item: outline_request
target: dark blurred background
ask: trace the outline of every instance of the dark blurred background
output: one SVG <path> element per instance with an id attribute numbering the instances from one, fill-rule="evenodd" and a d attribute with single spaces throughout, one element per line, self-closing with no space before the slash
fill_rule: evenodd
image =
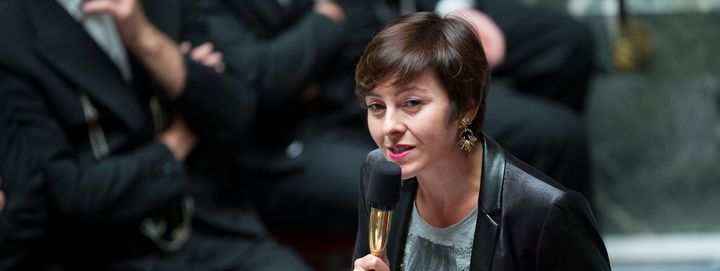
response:
<path id="1" fill-rule="evenodd" d="M 720 270 L 720 55 L 716 52 L 720 45 L 720 0 L 624 0 L 625 21 L 621 23 L 620 0 L 524 0 L 528 4 L 566 12 L 591 25 L 596 37 L 599 71 L 591 87 L 586 118 L 591 142 L 593 173 L 598 221 L 605 238 L 613 269 L 621 271 L 660 270 Z M 628 54 L 627 44 L 623 45 L 623 25 L 627 28 L 640 29 L 626 37 L 637 46 L 635 52 Z"/>

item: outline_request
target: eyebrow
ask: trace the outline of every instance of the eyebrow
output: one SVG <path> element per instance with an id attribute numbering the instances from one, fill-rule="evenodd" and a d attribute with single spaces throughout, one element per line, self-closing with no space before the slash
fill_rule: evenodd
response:
<path id="1" fill-rule="evenodd" d="M 422 88 L 415 85 L 408 85 L 400 87 L 399 87 L 397 92 L 394 96 L 398 96 L 405 92 L 411 91 L 415 90 L 423 92 L 427 92 L 429 90 L 426 88 Z M 373 89 L 364 96 L 367 97 L 380 97 L 380 95 L 376 94 Z"/>

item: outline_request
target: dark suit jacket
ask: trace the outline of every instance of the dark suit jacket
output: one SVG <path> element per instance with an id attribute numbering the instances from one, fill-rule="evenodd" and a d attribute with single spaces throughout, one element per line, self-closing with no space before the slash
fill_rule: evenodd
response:
<path id="1" fill-rule="evenodd" d="M 291 1 L 291 6 L 283 7 L 276 1 L 254 0 L 201 0 L 202 14 L 207 23 L 209 37 L 223 54 L 230 73 L 249 82 L 259 90 L 262 107 L 272 110 L 287 110 L 288 105 L 296 104 L 302 91 L 320 68 L 333 56 L 340 46 L 343 34 L 341 25 L 312 11 L 312 0 Z"/>
<path id="2" fill-rule="evenodd" d="M 0 91 L 0 177 L 2 177 L 2 184 L 0 188 L 5 194 L 6 202 L 4 209 L 0 211 L 0 270 L 38 270 L 38 259 L 34 259 L 41 247 L 40 243 L 45 236 L 47 213 L 43 171 L 34 153 L 30 148 L 24 133 L 18 126 L 18 122 L 14 119 L 12 107 L 2 91 Z"/>
<path id="3" fill-rule="evenodd" d="M 55 254 L 59 260 L 81 264 L 113 262 L 152 248 L 149 241 L 138 232 L 138 224 L 143 218 L 170 215 L 157 213 L 189 193 L 195 198 L 196 213 L 195 229 L 253 236 L 263 232 L 254 215 L 245 208 L 242 186 L 225 178 L 229 170 L 226 160 L 244 138 L 254 114 L 255 97 L 246 87 L 186 58 L 187 76 L 182 95 L 174 101 L 164 96 L 142 65 L 128 53 L 134 78 L 133 83 L 126 83 L 117 68 L 85 31 L 83 27 L 53 0 L 30 1 L 10 0 L 0 4 L 0 78 L 0 88 L 14 104 L 17 121 L 26 132 L 28 140 L 47 166 L 47 188 L 53 213 L 52 235 L 59 237 L 53 242 L 58 248 Z M 204 30 L 193 18 L 190 7 L 178 1 L 152 0 L 143 2 L 147 17 L 173 40 L 199 41 Z M 162 115 L 149 105 L 152 97 L 158 97 L 163 108 L 179 112 L 199 138 L 199 142 L 185 163 L 178 162 L 170 151 L 156 139 L 156 133 L 163 128 Z M 88 129 L 101 126 L 107 145 L 107 155 L 99 158 L 94 154 Z M 96 121 L 91 121 L 82 105 L 83 96 L 96 108 Z"/>
<path id="4" fill-rule="evenodd" d="M 518 160 L 489 138 L 485 136 L 483 167 L 480 196 L 478 204 L 479 208 L 473 245 L 470 270 L 610 270 L 607 253 L 589 206 L 582 195 L 573 191 L 569 191 L 538 171 Z M 392 219 L 387 248 L 387 253 L 392 270 L 400 270 L 409 227 L 412 208 L 418 184 L 417 179 L 413 178 L 403 182 L 399 201 Z M 360 182 L 359 224 L 353 260 L 369 254 L 368 239 L 369 206 L 365 200 L 370 171 L 374 162 L 384 159 L 381 153 L 377 150 L 370 153 L 362 167 Z"/>
<path id="5" fill-rule="evenodd" d="M 312 11 L 313 0 L 291 0 L 289 6 L 283 6 L 276 1 L 258 0 L 200 0 L 201 14 L 207 25 L 209 38 L 224 55 L 228 73 L 249 83 L 257 90 L 259 107 L 251 146 L 247 146 L 239 164 L 252 170 L 259 170 L 276 174 L 281 173 L 295 172 L 309 162 L 304 156 L 290 158 L 286 154 L 286 149 L 291 142 L 298 139 L 303 140 L 332 129 L 349 120 L 359 123 L 357 127 L 362 127 L 363 113 L 353 93 L 354 85 L 354 67 L 364 47 L 376 28 L 366 28 L 360 39 L 353 39 L 361 33 L 352 29 L 360 21 L 350 18 L 342 25 Z M 318 92 L 311 102 L 302 95 L 311 83 Z M 364 0 L 358 0 L 345 2 L 369 3 Z"/>

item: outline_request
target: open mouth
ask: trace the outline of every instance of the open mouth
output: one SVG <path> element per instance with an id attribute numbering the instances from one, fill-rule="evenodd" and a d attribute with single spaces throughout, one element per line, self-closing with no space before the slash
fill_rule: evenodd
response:
<path id="1" fill-rule="evenodd" d="M 403 146 L 397 145 L 399 146 L 390 147 L 389 149 L 392 153 L 397 154 L 399 154 L 412 149 L 415 147 L 409 146 Z"/>

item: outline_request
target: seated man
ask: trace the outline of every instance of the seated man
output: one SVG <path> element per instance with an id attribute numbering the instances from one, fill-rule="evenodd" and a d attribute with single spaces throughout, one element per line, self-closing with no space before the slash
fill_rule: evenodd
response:
<path id="1" fill-rule="evenodd" d="M 18 122 L 44 165 L 51 220 L 46 247 L 49 252 L 41 262 L 76 270 L 307 270 L 306 266 L 295 255 L 270 240 L 244 195 L 250 194 L 242 180 L 226 178 L 232 168 L 228 157 L 234 157 L 246 134 L 255 109 L 255 96 L 240 84 L 182 55 L 175 41 L 186 40 L 199 45 L 202 26 L 193 21 L 192 7 L 176 1 L 99 0 L 89 1 L 60 0 L 54 1 L 33 1 L 11 0 L 0 3 L 0 31 L 4 36 L 0 44 L 0 87 L 13 105 Z M 8 194 L 10 204 L 15 200 Z"/>

